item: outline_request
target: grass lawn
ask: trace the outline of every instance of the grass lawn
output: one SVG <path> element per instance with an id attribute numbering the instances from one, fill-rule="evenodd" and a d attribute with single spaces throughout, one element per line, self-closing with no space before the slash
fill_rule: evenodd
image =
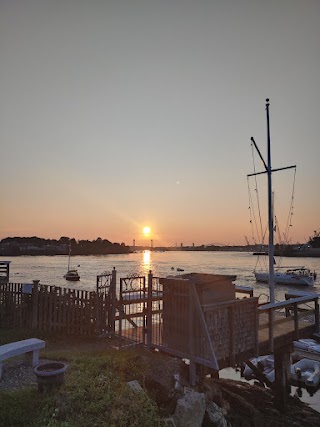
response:
<path id="1" fill-rule="evenodd" d="M 136 379 L 144 387 L 145 367 L 137 350 L 119 351 L 113 348 L 112 340 L 106 339 L 102 340 L 84 339 L 66 337 L 62 338 L 55 334 L 45 336 L 38 333 L 28 331 L 0 330 L 0 345 L 5 343 L 33 337 L 45 339 L 47 348 L 40 353 L 41 358 L 66 361 L 68 365 L 64 384 L 59 388 L 51 392 L 39 393 L 37 386 L 24 387 L 9 391 L 0 391 L 0 427 L 33 426 L 37 427 L 52 426 L 112 426 L 128 426 L 132 427 L 155 426 L 159 425 L 159 416 L 157 406 L 144 392 L 135 392 L 128 387 L 127 382 Z"/>

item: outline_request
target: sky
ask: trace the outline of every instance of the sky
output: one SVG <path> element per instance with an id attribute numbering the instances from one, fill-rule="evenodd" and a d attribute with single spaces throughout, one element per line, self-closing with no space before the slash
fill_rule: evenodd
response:
<path id="1" fill-rule="evenodd" d="M 99 237 L 114 242 L 145 244 L 152 238 L 154 245 L 226 244 L 243 245 L 256 239 L 250 221 L 247 174 L 264 169 L 261 162 L 252 152 L 250 137 L 254 138 L 267 161 L 267 141 L 265 100 L 270 97 L 270 131 L 273 169 L 297 164 L 290 242 L 305 242 L 320 226 L 320 202 L 318 186 L 320 182 L 320 144 L 319 139 L 320 103 L 320 1 L 314 0 L 0 0 L 0 95 L 1 192 L 0 237 L 29 236 L 58 239 L 62 236 L 93 240 Z M 273 173 L 275 211 L 283 232 L 292 199 L 293 170 Z M 261 201 L 261 215 L 266 225 L 266 174 L 248 185 Z M 146 225 L 151 228 L 150 236 L 144 236 L 142 230 Z"/>

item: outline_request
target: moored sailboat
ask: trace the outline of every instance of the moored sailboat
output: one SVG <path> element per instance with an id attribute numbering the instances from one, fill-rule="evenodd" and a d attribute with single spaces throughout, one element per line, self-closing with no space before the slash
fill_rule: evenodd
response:
<path id="1" fill-rule="evenodd" d="M 247 177 L 254 176 L 266 173 L 268 178 L 268 230 L 269 234 L 268 249 L 269 267 L 267 271 L 254 271 L 255 277 L 257 281 L 268 282 L 270 291 L 270 301 L 275 303 L 275 294 L 274 287 L 276 283 L 298 285 L 302 285 L 313 286 L 317 274 L 304 267 L 294 267 L 288 268 L 284 271 L 275 268 L 274 253 L 274 221 L 272 183 L 272 173 L 278 171 L 296 168 L 296 165 L 276 169 L 272 169 L 271 162 L 270 124 L 269 121 L 269 98 L 266 101 L 266 107 L 268 150 L 268 161 L 266 163 L 253 137 L 252 136 L 251 140 L 264 166 L 265 171 L 247 175 Z"/>
<path id="2" fill-rule="evenodd" d="M 68 266 L 68 270 L 66 274 L 64 276 L 65 279 L 69 281 L 78 281 L 80 280 L 80 276 L 77 270 L 76 269 L 72 269 L 70 268 L 71 254 L 71 245 L 69 245 L 69 249 Z"/>
<path id="3" fill-rule="evenodd" d="M 278 270 L 274 272 L 274 282 L 278 284 L 299 285 L 314 286 L 314 283 L 316 274 L 309 269 L 304 267 L 295 267 L 291 268 L 283 267 L 282 268 L 287 270 L 282 271 Z M 266 272 L 261 272 L 255 271 L 254 273 L 257 281 L 264 282 L 269 282 L 269 274 Z"/>

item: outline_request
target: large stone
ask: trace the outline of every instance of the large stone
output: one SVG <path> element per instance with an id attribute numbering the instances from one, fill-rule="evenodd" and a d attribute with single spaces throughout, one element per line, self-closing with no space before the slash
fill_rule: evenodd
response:
<path id="1" fill-rule="evenodd" d="M 130 381 L 126 384 L 135 392 L 144 392 L 143 388 L 141 386 L 137 380 L 132 380 L 134 381 Z"/>
<path id="2" fill-rule="evenodd" d="M 209 404 L 208 402 L 206 409 L 202 427 L 228 427 L 229 423 L 228 422 L 224 416 L 222 408 L 219 407 L 216 403 L 212 402 L 210 402 Z"/>
<path id="3" fill-rule="evenodd" d="M 176 408 L 173 417 L 176 427 L 201 427 L 202 425 L 206 407 L 205 398 L 205 394 L 201 393 L 190 391 L 177 401 Z"/>
<path id="4" fill-rule="evenodd" d="M 176 427 L 176 425 L 172 417 L 168 417 L 170 418 L 165 418 L 160 420 L 160 427 Z"/>

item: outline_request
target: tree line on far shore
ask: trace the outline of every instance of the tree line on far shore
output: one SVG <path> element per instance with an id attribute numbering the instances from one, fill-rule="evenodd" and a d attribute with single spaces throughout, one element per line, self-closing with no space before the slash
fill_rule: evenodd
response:
<path id="1" fill-rule="evenodd" d="M 95 240 L 78 240 L 64 236 L 59 239 L 45 239 L 34 236 L 32 237 L 8 237 L 0 241 L 0 255 L 5 256 L 32 255 L 66 255 L 70 251 L 72 255 L 98 255 L 124 253 L 130 253 L 131 249 L 123 243 L 113 243 L 106 239 L 102 239 L 99 237 Z"/>

